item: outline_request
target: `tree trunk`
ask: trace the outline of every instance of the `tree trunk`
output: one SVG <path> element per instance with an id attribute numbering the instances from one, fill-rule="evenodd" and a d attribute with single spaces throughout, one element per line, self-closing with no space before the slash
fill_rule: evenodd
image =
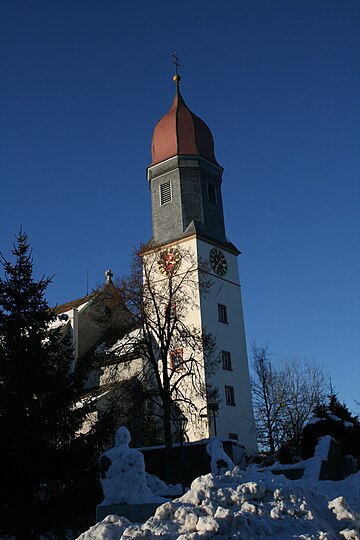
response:
<path id="1" fill-rule="evenodd" d="M 172 440 L 171 417 L 171 398 L 166 390 L 163 395 L 163 419 L 164 437 L 165 447 L 171 450 L 172 446 Z"/>

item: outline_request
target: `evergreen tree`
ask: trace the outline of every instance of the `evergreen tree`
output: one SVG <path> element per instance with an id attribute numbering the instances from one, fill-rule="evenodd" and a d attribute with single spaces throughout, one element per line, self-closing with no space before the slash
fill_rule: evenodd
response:
<path id="1" fill-rule="evenodd" d="M 341 451 L 343 458 L 349 455 L 353 456 L 357 460 L 358 468 L 360 464 L 360 422 L 357 416 L 352 415 L 345 403 L 341 403 L 336 394 L 332 390 L 325 403 L 319 405 L 315 410 L 314 414 L 316 421 L 306 426 L 303 431 L 302 442 L 302 456 L 306 459 L 312 457 L 319 438 L 328 435 L 334 438 L 340 445 Z"/>
<path id="2" fill-rule="evenodd" d="M 36 538 L 37 517 L 45 508 L 50 509 L 52 504 L 59 504 L 74 491 L 74 463 L 79 470 L 82 455 L 87 466 L 91 462 L 88 440 L 83 436 L 76 436 L 84 421 L 87 411 L 85 407 L 76 407 L 83 380 L 83 374 L 74 369 L 74 357 L 69 337 L 62 335 L 61 329 L 49 329 L 56 317 L 45 298 L 45 292 L 52 279 L 43 277 L 38 281 L 34 280 L 32 253 L 25 233 L 20 231 L 12 251 L 14 262 L 1 257 L 5 276 L 0 279 L 0 436 L 2 449 L 0 501 L 1 509 L 0 523 L 19 538 Z"/>

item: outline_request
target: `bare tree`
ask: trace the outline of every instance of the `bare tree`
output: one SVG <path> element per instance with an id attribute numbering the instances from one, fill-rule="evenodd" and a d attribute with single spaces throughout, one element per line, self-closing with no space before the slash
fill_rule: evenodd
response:
<path id="1" fill-rule="evenodd" d="M 252 362 L 253 376 L 251 380 L 255 418 L 259 443 L 260 447 L 273 453 L 277 451 L 284 437 L 283 407 L 284 395 L 284 388 L 281 382 L 281 376 L 276 367 L 272 366 L 267 346 L 259 346 L 253 341 L 251 346 L 253 359 Z"/>
<path id="2" fill-rule="evenodd" d="M 291 442 L 296 452 L 300 455 L 301 438 L 303 430 L 307 422 L 312 416 L 316 407 L 324 401 L 329 390 L 329 384 L 328 377 L 321 368 L 312 362 L 306 361 L 302 362 L 295 358 L 288 359 L 286 358 L 280 362 L 280 370 L 282 382 L 285 392 L 282 398 L 282 408 L 284 420 L 284 436 L 285 442 Z"/>
<path id="3" fill-rule="evenodd" d="M 122 320 L 130 322 L 128 330 L 109 348 L 105 348 L 98 360 L 108 365 L 102 384 L 115 391 L 120 381 L 132 380 L 135 384 L 121 386 L 121 399 L 130 402 L 130 392 L 134 414 L 140 413 L 145 422 L 158 417 L 163 429 L 165 444 L 169 449 L 172 445 L 172 419 L 181 411 L 192 417 L 192 422 L 204 422 L 200 413 L 205 411 L 216 390 L 206 384 L 219 362 L 214 358 L 215 340 L 201 325 L 197 318 L 200 296 L 208 292 L 211 285 L 205 266 L 200 266 L 194 254 L 187 250 L 176 247 L 170 251 L 158 248 L 137 251 L 134 255 L 130 276 L 116 281 L 112 288 L 108 285 L 98 292 L 98 297 L 107 307 L 109 318 L 113 318 L 115 326 Z"/>
<path id="4" fill-rule="evenodd" d="M 259 443 L 264 449 L 274 453 L 284 444 L 291 444 L 295 452 L 300 452 L 300 444 L 302 432 L 306 423 L 311 417 L 315 409 L 324 399 L 328 390 L 328 379 L 324 371 L 313 363 L 306 361 L 300 361 L 294 358 L 271 363 L 267 346 L 258 346 L 253 342 L 252 346 L 253 358 L 253 371 L 252 386 L 255 416 L 258 434 Z"/>

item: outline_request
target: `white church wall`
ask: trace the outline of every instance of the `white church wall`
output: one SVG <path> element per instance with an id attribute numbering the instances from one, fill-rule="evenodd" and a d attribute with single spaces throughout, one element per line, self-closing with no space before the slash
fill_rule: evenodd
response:
<path id="1" fill-rule="evenodd" d="M 226 256 L 228 266 L 226 274 L 222 279 L 212 271 L 209 265 L 205 265 L 209 273 L 204 277 L 211 280 L 212 285 L 206 294 L 200 294 L 199 281 L 199 270 L 203 270 L 205 262 L 209 260 L 209 253 L 213 245 L 194 236 L 165 247 L 172 250 L 178 249 L 183 255 L 177 274 L 178 279 L 186 277 L 182 290 L 184 297 L 192 298 L 187 303 L 185 318 L 187 327 L 192 326 L 201 330 L 203 327 L 214 336 L 216 343 L 217 369 L 213 375 L 208 374 L 202 357 L 201 384 L 209 383 L 218 388 L 219 394 L 219 411 L 217 415 L 217 436 L 227 439 L 232 434 L 236 434 L 249 452 L 257 452 L 248 365 L 239 275 L 236 255 L 222 249 Z M 185 379 L 184 387 L 197 406 L 197 412 L 189 417 L 188 436 L 191 441 L 210 436 L 208 417 L 204 418 L 207 413 L 207 405 L 205 400 L 199 398 Z M 221 354 L 222 350 L 231 352 L 232 371 L 223 369 Z M 218 322 L 218 303 L 227 307 L 228 324 Z M 225 387 L 232 388 L 234 393 L 234 404 L 226 404 Z M 157 271 L 156 278 L 159 287 L 162 287 L 167 277 Z"/>
<path id="2" fill-rule="evenodd" d="M 177 250 L 181 255 L 181 262 L 173 278 L 175 287 L 181 282 L 179 289 L 181 294 L 174 298 L 178 315 L 188 328 L 192 327 L 201 330 L 200 297 L 198 282 L 198 269 L 195 238 L 191 240 L 169 245 L 165 248 L 173 251 Z M 208 419 L 206 418 L 207 406 L 206 400 L 200 395 L 196 388 L 199 385 L 204 385 L 206 381 L 205 376 L 205 370 L 202 351 L 198 351 L 196 362 L 196 367 L 198 374 L 197 380 L 194 382 L 195 374 L 184 377 L 181 386 L 186 397 L 193 403 L 193 407 L 184 407 L 183 411 L 189 419 L 186 434 L 190 442 L 209 437 L 209 430 Z M 158 291 L 166 291 L 168 276 L 161 272 L 157 263 L 162 250 L 147 253 L 145 262 L 153 271 L 151 276 L 152 286 Z M 194 352 L 181 343 L 183 358 L 186 362 Z M 171 377 L 183 377 L 183 372 L 180 367 Z"/>
<path id="3" fill-rule="evenodd" d="M 237 258 L 234 253 L 227 252 L 222 248 L 228 265 L 226 274 L 221 278 L 211 271 L 211 277 L 213 284 L 209 292 L 203 299 L 201 305 L 201 316 L 202 324 L 216 337 L 217 351 L 220 360 L 218 369 L 212 380 L 219 389 L 220 402 L 217 423 L 217 434 L 223 438 L 228 438 L 230 434 L 238 434 L 239 442 L 245 445 L 246 449 L 251 452 L 257 451 L 250 383 L 244 324 Z M 199 260 L 208 260 L 210 250 L 213 246 L 207 242 L 198 239 L 197 243 Z M 223 369 L 221 351 L 230 351 L 232 370 Z M 226 306 L 227 318 L 227 323 L 219 322 L 218 311 L 218 304 Z M 234 396 L 234 405 L 226 405 L 225 387 L 233 388 Z"/>

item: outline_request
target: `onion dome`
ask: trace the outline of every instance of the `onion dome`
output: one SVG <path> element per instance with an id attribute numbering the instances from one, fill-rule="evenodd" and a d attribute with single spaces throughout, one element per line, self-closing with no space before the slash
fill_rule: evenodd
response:
<path id="1" fill-rule="evenodd" d="M 218 165 L 214 153 L 214 141 L 210 130 L 206 123 L 190 111 L 186 105 L 180 93 L 179 86 L 180 76 L 175 74 L 174 79 L 176 86 L 176 94 L 172 105 L 167 114 L 161 118 L 155 127 L 152 142 L 152 166 L 177 155 L 201 156 Z"/>

